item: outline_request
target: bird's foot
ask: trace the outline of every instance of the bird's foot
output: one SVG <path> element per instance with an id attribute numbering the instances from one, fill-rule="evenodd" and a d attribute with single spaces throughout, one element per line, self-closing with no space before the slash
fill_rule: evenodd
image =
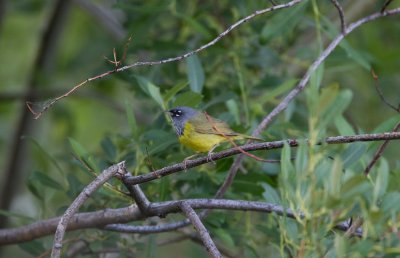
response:
<path id="1" fill-rule="evenodd" d="M 199 155 L 197 154 L 193 154 L 195 155 L 192 155 L 188 157 L 186 157 L 183 161 L 184 172 L 187 172 L 187 163 L 193 158 Z"/>
<path id="2" fill-rule="evenodd" d="M 209 162 L 213 162 L 211 163 L 216 164 L 216 162 L 212 159 L 212 155 L 214 154 L 212 150 L 208 152 L 207 157 L 207 161 Z"/>

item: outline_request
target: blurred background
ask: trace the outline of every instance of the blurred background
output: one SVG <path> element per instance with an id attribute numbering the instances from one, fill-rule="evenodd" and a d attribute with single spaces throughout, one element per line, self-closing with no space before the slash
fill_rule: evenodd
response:
<path id="1" fill-rule="evenodd" d="M 113 48 L 123 64 L 175 57 L 206 44 L 239 19 L 271 5 L 270 1 L 216 1 L 130 0 L 96 1 L 82 0 L 66 1 L 20 0 L 14 1 L 0 0 L 0 190 L 1 228 L 10 228 L 61 215 L 71 202 L 96 173 L 113 163 L 126 159 L 133 174 L 144 173 L 178 162 L 193 153 L 179 145 L 172 127 L 162 110 L 175 106 L 183 105 L 206 109 L 209 114 L 227 121 L 234 130 L 250 134 L 262 119 L 298 81 L 324 48 L 341 31 L 338 13 L 330 1 L 308 1 L 290 8 L 259 16 L 237 28 L 213 46 L 186 60 L 148 67 L 136 67 L 89 83 L 57 103 L 35 120 L 24 103 L 31 101 L 35 110 L 45 107 L 49 100 L 62 94 L 84 80 L 113 69 Z M 339 135 L 390 131 L 399 120 L 399 115 L 383 103 L 376 91 L 371 69 L 379 76 L 379 84 L 385 97 L 397 108 L 400 100 L 400 46 L 400 16 L 393 16 L 366 24 L 355 31 L 329 57 L 313 82 L 319 90 L 317 103 L 310 103 L 311 92 L 301 93 L 261 136 L 267 140 L 309 137 L 311 130 L 317 131 L 318 138 Z M 262 225 L 268 235 L 253 232 L 251 220 L 267 221 L 268 216 L 246 212 L 233 212 L 232 220 L 227 221 L 225 212 L 215 212 L 205 224 L 221 243 L 245 257 L 277 257 L 280 240 L 275 228 L 269 224 Z M 216 166 L 203 166 L 186 173 L 173 175 L 144 185 L 145 192 L 152 201 L 186 198 L 211 198 L 222 182 L 232 162 L 231 158 L 218 162 Z M 128 256 L 133 253 L 140 257 L 165 257 L 166 252 L 174 252 L 174 257 L 204 257 L 205 252 L 201 246 L 190 241 L 157 247 L 157 241 L 178 233 L 145 236 L 112 234 L 94 230 L 70 233 L 71 238 L 84 238 L 93 244 L 92 249 L 117 246 Z M 280 169 L 278 164 L 258 164 L 253 160 L 247 159 L 232 188 L 224 197 L 237 199 L 262 200 L 267 186 L 279 189 L 278 173 Z M 132 201 L 108 189 L 101 189 L 81 210 L 89 211 L 128 206 Z M 340 1 L 348 23 L 380 10 L 385 1 L 365 0 L 361 1 Z M 34 257 L 44 253 L 51 247 L 52 235 L 28 243 L 2 248 L 2 254 Z M 331 119 L 319 127 L 311 127 L 310 117 L 327 115 L 318 109 L 330 108 L 336 97 L 344 96 L 344 103 Z M 354 151 L 359 154 L 354 171 L 361 172 L 380 143 L 375 143 Z M 398 144 L 393 142 L 384 153 L 391 171 L 399 171 Z M 329 148 L 327 155 L 345 155 L 348 145 Z M 256 153 L 263 157 L 280 159 L 280 150 Z M 123 189 L 117 181 L 113 181 L 114 188 Z M 395 0 L 388 8 L 399 7 Z M 171 221 L 182 217 L 174 214 Z M 271 243 L 260 247 L 264 240 Z"/>

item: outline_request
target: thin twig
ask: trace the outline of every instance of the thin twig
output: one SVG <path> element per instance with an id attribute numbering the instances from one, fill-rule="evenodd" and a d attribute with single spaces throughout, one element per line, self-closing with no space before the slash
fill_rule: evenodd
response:
<path id="1" fill-rule="evenodd" d="M 193 209 L 188 203 L 183 201 L 180 206 L 185 215 L 186 215 L 191 222 L 194 227 L 199 234 L 199 236 L 211 257 L 217 258 L 221 258 L 222 256 L 211 237 L 205 227 L 196 213 Z"/>
<path id="2" fill-rule="evenodd" d="M 381 99 L 387 106 L 399 113 L 400 111 L 400 105 L 397 107 L 390 103 L 385 97 L 381 89 L 379 82 L 379 78 L 378 76 L 373 69 L 371 69 L 371 73 L 373 77 L 375 84 L 375 88 Z"/>
<path id="3" fill-rule="evenodd" d="M 370 162 L 367 166 L 364 171 L 364 174 L 367 176 L 372 168 L 381 156 L 383 153 L 383 152 L 389 143 L 390 142 L 389 140 L 385 140 L 375 153 L 372 160 Z M 397 132 L 400 128 L 400 123 L 399 123 L 394 127 L 393 132 Z"/>
<path id="4" fill-rule="evenodd" d="M 208 43 L 192 51 L 186 53 L 182 55 L 175 57 L 168 58 L 156 61 L 152 61 L 136 62 L 132 64 L 124 66 L 114 70 L 110 70 L 103 73 L 87 79 L 74 86 L 73 88 L 64 94 L 57 97 L 49 101 L 37 110 L 33 108 L 34 103 L 30 102 L 26 102 L 28 108 L 34 116 L 35 119 L 37 119 L 46 111 L 57 102 L 73 93 L 80 88 L 86 84 L 93 81 L 103 78 L 112 74 L 124 71 L 135 67 L 142 66 L 146 66 L 159 65 L 171 62 L 180 61 L 184 59 L 202 51 L 215 44 L 237 27 L 246 22 L 252 19 L 257 16 L 273 11 L 280 9 L 289 8 L 303 1 L 304 0 L 294 0 L 285 4 L 277 5 L 262 10 L 258 10 L 233 24 L 220 34 L 214 39 Z"/>
<path id="5" fill-rule="evenodd" d="M 55 235 L 54 240 L 51 256 L 52 258 L 56 258 L 60 257 L 62 246 L 62 241 L 67 227 L 69 222 L 73 215 L 77 212 L 79 208 L 90 196 L 96 190 L 117 173 L 122 173 L 122 174 L 126 172 L 125 166 L 125 162 L 123 161 L 106 169 L 94 180 L 87 186 L 84 189 L 69 207 L 61 218 L 58 224 Z"/>
<path id="6" fill-rule="evenodd" d="M 346 25 L 345 21 L 344 14 L 342 7 L 338 1 L 339 0 L 331 0 L 331 1 L 334 5 L 338 11 L 340 19 L 341 25 L 341 31 L 343 34 L 346 30 Z"/>
<path id="7" fill-rule="evenodd" d="M 145 174 L 134 176 L 127 175 L 123 177 L 123 182 L 127 184 L 140 184 L 146 182 L 152 181 L 171 174 L 204 164 L 210 162 L 209 157 L 206 156 L 195 159 L 179 163 Z M 318 142 L 317 144 L 334 144 L 358 142 L 366 141 L 391 140 L 400 139 L 400 132 L 392 132 L 390 133 L 370 134 L 366 134 L 350 136 L 342 136 L 328 137 L 323 141 Z M 243 145 L 239 147 L 245 151 L 268 150 L 273 149 L 282 148 L 286 142 L 289 146 L 294 147 L 298 146 L 300 142 L 306 142 L 306 140 L 300 140 L 291 139 L 289 140 L 284 140 L 271 142 L 255 143 Z M 234 147 L 223 151 L 211 154 L 210 157 L 214 161 L 242 153 Z"/>
<path id="8" fill-rule="evenodd" d="M 390 4 L 393 0 L 387 0 L 382 7 L 380 12 L 383 13 L 387 10 L 386 9 Z"/>
<path id="9" fill-rule="evenodd" d="M 399 113 L 400 111 L 400 106 L 397 108 L 388 101 L 386 99 L 380 87 L 379 80 L 378 76 L 373 69 L 371 69 L 371 73 L 373 77 L 375 84 L 374 84 L 378 94 L 382 101 L 390 108 L 394 110 Z M 367 176 L 372 168 L 376 163 L 383 153 L 383 152 L 389 143 L 387 139 L 378 149 L 375 153 L 372 160 L 370 162 L 366 167 L 363 173 Z M 394 129 L 391 131 L 396 132 L 400 129 L 400 123 L 398 123 L 394 128 Z"/>

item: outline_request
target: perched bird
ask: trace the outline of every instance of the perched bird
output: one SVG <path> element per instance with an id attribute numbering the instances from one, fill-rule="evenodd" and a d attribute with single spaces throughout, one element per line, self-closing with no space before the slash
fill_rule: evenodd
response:
<path id="1" fill-rule="evenodd" d="M 211 153 L 220 143 L 234 140 L 249 139 L 262 141 L 262 139 L 234 132 L 226 123 L 218 119 L 212 117 L 206 113 L 189 107 L 181 106 L 183 107 L 177 107 L 167 111 L 172 119 L 173 125 L 178 136 L 180 143 L 198 152 L 207 152 Z"/>

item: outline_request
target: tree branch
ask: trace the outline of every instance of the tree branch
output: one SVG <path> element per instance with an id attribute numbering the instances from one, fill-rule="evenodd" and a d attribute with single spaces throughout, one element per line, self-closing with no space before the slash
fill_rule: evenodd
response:
<path id="1" fill-rule="evenodd" d="M 189 160 L 166 167 L 160 169 L 149 173 L 135 176 L 125 175 L 122 179 L 125 184 L 138 184 L 155 180 L 168 175 L 204 164 L 210 162 L 207 155 L 193 160 Z M 328 137 L 323 141 L 322 141 L 317 144 L 333 144 L 348 143 L 364 141 L 391 140 L 400 139 L 400 132 L 390 132 L 392 133 L 371 134 L 367 134 L 351 136 L 342 136 Z M 270 142 L 257 143 L 247 144 L 239 147 L 243 150 L 246 151 L 267 150 L 281 148 L 287 143 L 292 147 L 298 146 L 299 140 L 291 139 L 293 140 L 285 140 Z M 211 159 L 214 161 L 241 153 L 236 147 L 223 151 L 211 154 Z"/>
<path id="2" fill-rule="evenodd" d="M 180 205 L 183 212 L 188 218 L 191 222 L 194 227 L 199 234 L 199 236 L 211 257 L 217 258 L 221 258 L 222 256 L 211 237 L 199 217 L 193 209 L 188 203 L 183 201 Z"/>
<path id="3" fill-rule="evenodd" d="M 177 201 L 168 201 L 156 203 L 152 203 L 149 213 L 145 218 L 136 205 L 118 209 L 107 209 L 99 211 L 75 214 L 69 222 L 67 226 L 68 231 L 81 229 L 94 228 L 99 228 L 114 231 L 130 233 L 153 233 L 166 232 L 166 230 L 160 231 L 154 230 L 156 226 L 149 226 L 146 230 L 145 226 L 131 226 L 127 225 L 125 228 L 113 226 L 114 228 L 105 225 L 116 223 L 126 223 L 141 220 L 151 216 L 157 216 L 161 214 L 165 215 L 171 213 L 177 213 L 181 211 L 180 204 L 183 201 L 187 202 L 194 209 L 211 209 L 234 210 L 240 210 L 273 213 L 277 215 L 295 219 L 298 216 L 303 217 L 300 212 L 295 213 L 290 209 L 285 209 L 280 205 L 262 202 L 252 201 L 217 199 L 188 199 Z M 59 217 L 41 221 L 14 229 L 0 229 L 0 245 L 12 244 L 25 242 L 48 235 L 53 234 L 56 229 L 57 225 L 61 218 Z M 349 227 L 347 223 L 343 222 L 338 224 L 334 227 L 339 230 L 346 231 Z M 141 227 L 140 231 L 135 230 Z M 128 231 L 129 227 L 132 231 Z M 360 235 L 363 233 L 358 231 Z"/>
<path id="4" fill-rule="evenodd" d="M 331 0 L 331 1 L 334 5 L 335 7 L 338 11 L 340 19 L 341 25 L 341 32 L 344 33 L 345 33 L 346 29 L 346 25 L 345 21 L 344 14 L 342 7 L 338 1 L 339 0 Z"/>
<path id="5" fill-rule="evenodd" d="M 73 216 L 78 210 L 81 205 L 89 198 L 91 194 L 117 173 L 122 173 L 120 174 L 126 173 L 125 162 L 123 161 L 106 169 L 98 176 L 87 186 L 84 189 L 69 207 L 61 218 L 58 224 L 55 235 L 54 240 L 51 256 L 52 258 L 56 258 L 60 257 L 62 246 L 62 242 L 65 232 L 70 220 Z"/>
<path id="6" fill-rule="evenodd" d="M 370 162 L 366 167 L 363 174 L 368 175 L 370 171 L 375 164 L 381 156 L 382 156 L 383 152 L 387 146 L 389 144 L 390 140 L 385 140 L 378 149 L 375 153 L 372 160 Z M 394 127 L 393 132 L 397 132 L 400 128 L 400 123 L 399 123 Z"/>

